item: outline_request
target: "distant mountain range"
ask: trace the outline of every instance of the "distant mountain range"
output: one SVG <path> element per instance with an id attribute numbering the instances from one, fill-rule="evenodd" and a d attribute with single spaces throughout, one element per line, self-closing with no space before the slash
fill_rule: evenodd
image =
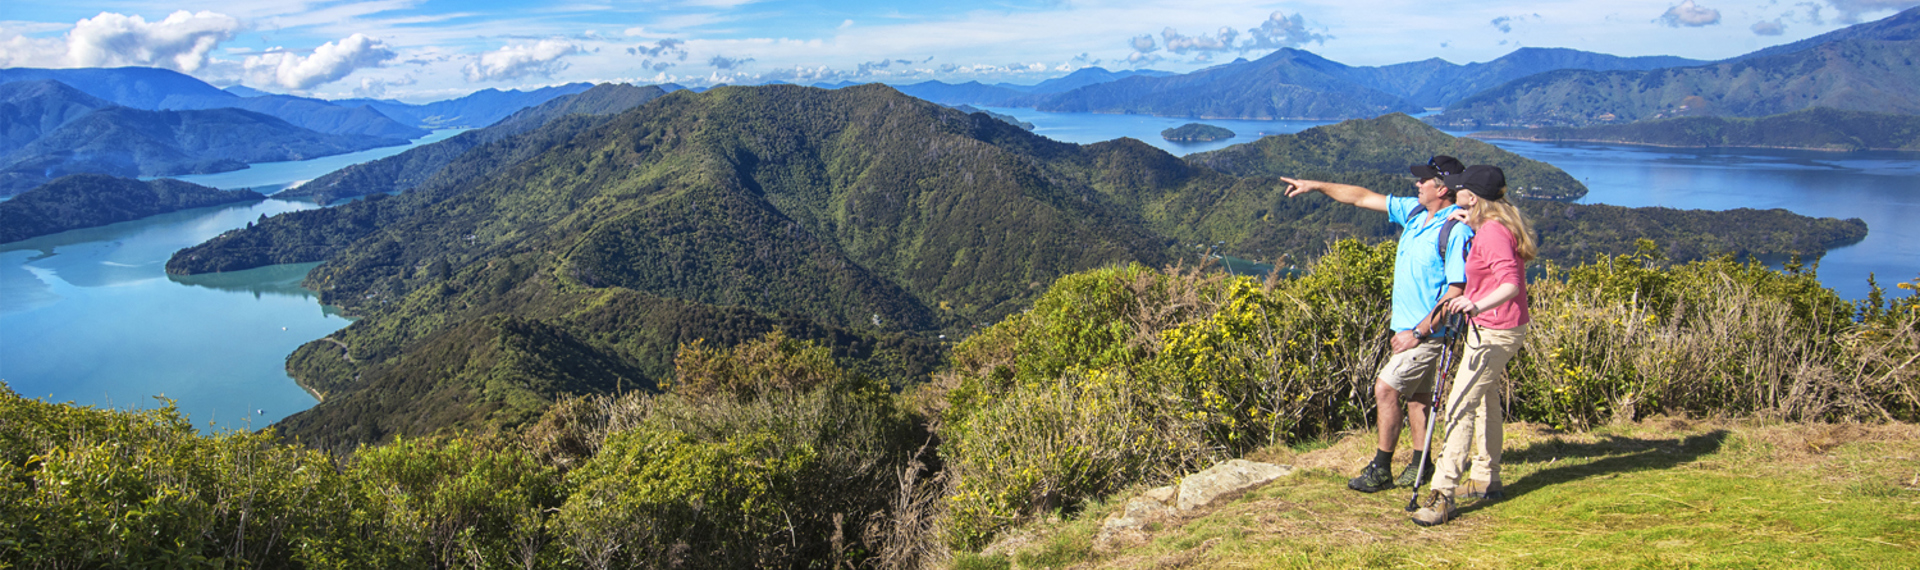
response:
<path id="1" fill-rule="evenodd" d="M 111 224 L 181 210 L 265 199 L 260 194 L 247 190 L 225 191 L 171 179 L 145 181 L 95 174 L 81 174 L 61 178 L 0 203 L 0 243 L 11 242 L 73 229 Z"/>
<path id="2" fill-rule="evenodd" d="M 539 105 L 558 97 L 580 93 L 594 86 L 590 83 L 571 83 L 563 85 L 536 89 L 529 91 L 486 89 L 459 98 L 417 105 L 388 100 L 352 99 L 332 101 L 334 105 L 369 108 L 412 125 L 434 128 L 461 127 L 477 128 L 490 125 L 522 109 Z"/>
<path id="3" fill-rule="evenodd" d="M 1907 115 L 1920 114 L 1920 34 L 1920 8 L 1913 8 L 1884 19 L 1712 64 L 1641 71 L 1560 70 L 1531 76 L 1471 96 L 1450 106 L 1446 112 L 1428 119 L 1436 124 L 1472 128 L 1499 127 L 1586 126 L 1685 116 L 1762 117 L 1814 107 Z"/>
<path id="4" fill-rule="evenodd" d="M 341 199 L 373 194 L 398 193 L 430 181 L 447 166 L 474 148 L 534 130 L 556 119 L 570 115 L 605 116 L 625 111 L 665 94 L 658 86 L 639 87 L 623 84 L 602 84 L 572 95 L 565 95 L 519 111 L 485 128 L 465 132 L 445 140 L 411 149 L 397 155 L 340 169 L 302 185 L 276 194 L 280 197 L 310 197 L 323 204 Z M 472 176 L 469 171 L 446 176 Z M 513 161 L 505 161 L 490 166 L 503 167 Z"/>
<path id="5" fill-rule="evenodd" d="M 412 139 L 428 134 L 425 130 L 398 122 L 377 112 L 335 105 L 323 100 L 281 95 L 242 97 L 178 72 L 155 68 L 130 67 L 120 68 L 43 69 L 27 68 L 0 69 L 0 84 L 36 80 L 55 80 L 110 103 L 140 110 L 170 111 L 220 109 L 241 109 L 274 116 L 291 124 L 328 134 L 368 136 L 389 139 Z"/>
<path id="6" fill-rule="evenodd" d="M 406 143 L 398 139 L 320 133 L 290 124 L 275 117 L 233 108 L 175 111 L 148 111 L 113 105 L 54 80 L 31 80 L 0 84 L 0 131 L 10 145 L 0 156 L 0 196 L 16 194 L 68 174 L 95 173 L 127 177 L 206 173 L 242 169 L 248 163 L 303 159 Z"/>
<path id="7" fill-rule="evenodd" d="M 1776 148 L 1833 151 L 1886 150 L 1920 150 L 1920 116 L 1847 111 L 1817 107 L 1788 113 L 1757 118 L 1721 117 L 1686 117 L 1648 120 L 1627 124 L 1484 131 L 1471 135 L 1477 138 L 1543 141 L 1573 141 L 1697 148 L 1715 147 Z"/>

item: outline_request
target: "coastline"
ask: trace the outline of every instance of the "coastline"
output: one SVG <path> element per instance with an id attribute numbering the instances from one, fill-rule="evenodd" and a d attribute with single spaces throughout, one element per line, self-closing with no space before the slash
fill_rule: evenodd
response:
<path id="1" fill-rule="evenodd" d="M 1498 131 L 1485 131 L 1469 133 L 1463 136 L 1479 139 L 1513 140 L 1544 143 L 1557 142 L 1624 145 L 1676 149 L 1745 149 L 1786 150 L 1841 153 L 1875 151 L 1920 152 L 1920 150 L 1900 148 L 1837 148 L 1829 146 L 1815 147 L 1776 146 L 1762 145 L 1681 145 L 1611 139 L 1587 138 L 1562 138 L 1511 136 L 1500 135 Z"/>

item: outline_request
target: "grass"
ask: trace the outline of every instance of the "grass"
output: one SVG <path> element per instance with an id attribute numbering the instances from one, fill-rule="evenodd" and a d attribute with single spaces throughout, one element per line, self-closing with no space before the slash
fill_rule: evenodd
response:
<path id="1" fill-rule="evenodd" d="M 1039 525 L 1009 553 L 956 557 L 956 567 L 1049 568 L 1599 567 L 1608 568 L 1679 567 L 1906 568 L 1920 566 L 1920 425 L 1789 424 L 1744 420 L 1691 420 L 1662 418 L 1570 435 L 1525 424 L 1508 425 L 1504 472 L 1507 498 L 1491 502 L 1464 502 L 1455 521 L 1433 529 L 1411 525 L 1403 508 L 1411 493 L 1403 488 L 1370 495 L 1347 491 L 1344 481 L 1365 458 L 1372 434 L 1354 433 L 1325 445 L 1277 446 L 1251 454 L 1261 460 L 1296 465 L 1296 472 L 1228 504 L 1161 525 L 1146 543 L 1108 547 L 1097 540 L 1101 520 L 1119 510 L 1124 500 L 1111 500 L 1068 521 Z"/>

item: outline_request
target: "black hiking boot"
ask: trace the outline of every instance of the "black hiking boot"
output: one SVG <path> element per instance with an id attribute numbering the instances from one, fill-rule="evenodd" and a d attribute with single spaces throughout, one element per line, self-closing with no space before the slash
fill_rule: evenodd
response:
<path id="1" fill-rule="evenodd" d="M 1350 489 L 1366 493 L 1372 493 L 1393 488 L 1395 485 L 1391 475 L 1390 467 L 1372 463 L 1368 463 L 1360 475 L 1350 480 L 1348 485 Z"/>
<path id="2" fill-rule="evenodd" d="M 1432 481 L 1434 473 L 1433 464 L 1429 458 L 1424 464 L 1425 472 L 1418 471 L 1422 463 L 1417 460 L 1409 463 L 1394 481 L 1395 485 L 1409 487 L 1415 486 L 1417 476 L 1422 484 Z"/>

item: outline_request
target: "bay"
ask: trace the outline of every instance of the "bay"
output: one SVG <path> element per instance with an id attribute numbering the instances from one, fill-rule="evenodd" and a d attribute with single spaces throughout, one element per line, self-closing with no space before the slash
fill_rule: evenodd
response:
<path id="1" fill-rule="evenodd" d="M 267 216 L 318 207 L 312 202 L 270 199 L 256 203 L 196 209 L 0 245 L 0 379 L 21 396 L 91 406 L 140 410 L 159 406 L 156 396 L 172 399 L 190 422 L 214 429 L 259 429 L 317 402 L 285 373 L 285 358 L 301 344 L 331 334 L 350 322 L 298 283 L 315 264 L 287 265 L 213 275 L 178 277 L 165 275 L 164 265 L 172 253 Z M 457 134 L 461 130 L 442 130 L 407 145 L 302 161 L 257 164 L 240 171 L 178 178 L 225 189 L 252 188 L 265 192 L 281 189 L 348 165 L 377 159 Z"/>
<path id="2" fill-rule="evenodd" d="M 1869 293 L 1868 278 L 1872 274 L 1891 297 L 1900 295 L 1894 284 L 1920 278 L 1920 225 L 1910 222 L 1920 215 L 1920 153 L 1884 151 L 1836 152 L 1763 149 L 1681 149 L 1626 145 L 1487 140 L 1503 149 L 1559 167 L 1587 185 L 1590 191 L 1578 203 L 1711 210 L 1783 208 L 1800 214 L 1820 217 L 1861 218 L 1870 230 L 1863 242 L 1830 251 L 1818 261 L 1817 273 L 1822 283 L 1848 299 L 1864 299 Z M 1087 144 L 1128 136 L 1180 156 L 1258 140 L 1246 134 L 1289 134 L 1334 121 L 1223 121 L 1125 115 L 1041 112 L 1023 108 L 992 108 L 1035 125 L 1034 132 L 1064 142 Z M 1236 138 L 1210 143 L 1185 144 L 1162 140 L 1159 131 L 1190 122 L 1210 123 L 1242 134 Z M 1467 132 L 1446 131 L 1457 137 Z"/>

